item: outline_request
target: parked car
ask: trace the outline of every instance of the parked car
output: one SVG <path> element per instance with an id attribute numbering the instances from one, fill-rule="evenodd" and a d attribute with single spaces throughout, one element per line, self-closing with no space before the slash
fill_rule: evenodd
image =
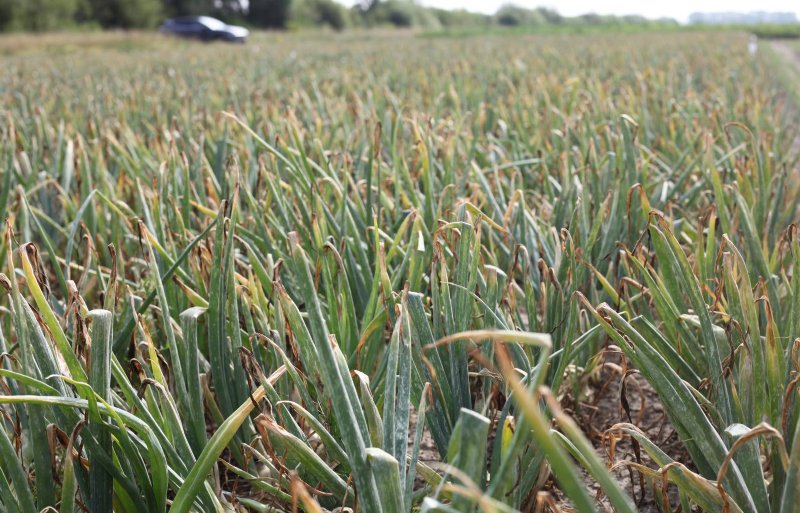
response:
<path id="1" fill-rule="evenodd" d="M 244 43 L 249 34 L 249 30 L 241 26 L 229 25 L 217 19 L 206 16 L 200 16 L 198 17 L 185 17 L 169 19 L 164 22 L 159 29 L 161 33 L 182 37 L 198 39 L 204 41 L 213 41 L 217 40 L 231 42 Z"/>

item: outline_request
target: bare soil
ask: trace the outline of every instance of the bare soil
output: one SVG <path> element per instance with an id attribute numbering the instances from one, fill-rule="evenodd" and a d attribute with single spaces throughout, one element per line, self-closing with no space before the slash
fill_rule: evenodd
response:
<path id="1" fill-rule="evenodd" d="M 570 409 L 573 416 L 595 447 L 599 456 L 610 466 L 615 468 L 614 473 L 619 482 L 634 500 L 639 511 L 643 513 L 658 512 L 665 506 L 672 512 L 679 504 L 676 487 L 670 485 L 667 489 L 666 503 L 638 473 L 622 462 L 628 461 L 645 465 L 654 469 L 658 468 L 645 452 L 634 446 L 629 438 L 618 438 L 612 449 L 610 428 L 619 423 L 630 423 L 635 425 L 669 456 L 691 467 L 689 458 L 668 419 L 661 403 L 655 392 L 636 370 L 629 366 L 618 348 L 610 346 L 599 355 L 599 363 L 593 371 L 582 378 L 583 385 L 582 394 L 576 400 L 568 394 L 562 400 L 564 407 Z M 612 512 L 613 508 L 592 478 L 584 473 L 587 486 L 593 492 L 602 511 Z M 569 501 L 559 495 L 557 504 L 565 511 L 569 511 Z M 552 493 L 559 494 L 558 490 L 553 489 Z"/>
<path id="2" fill-rule="evenodd" d="M 579 377 L 578 393 L 566 386 L 561 395 L 561 402 L 566 411 L 573 416 L 595 447 L 598 455 L 610 467 L 615 466 L 614 473 L 619 482 L 634 500 L 639 511 L 645 513 L 676 510 L 679 505 L 677 490 L 671 484 L 667 489 L 667 504 L 631 467 L 624 465 L 624 461 L 636 462 L 654 469 L 658 468 L 643 451 L 638 451 L 628 438 L 617 439 L 612 455 L 609 429 L 616 424 L 626 422 L 636 425 L 667 454 L 691 468 L 691 462 L 669 421 L 655 392 L 635 370 L 629 367 L 618 348 L 610 346 L 597 356 L 598 364 L 592 371 Z M 545 488 L 552 500 L 544 508 L 544 512 L 573 511 L 569 501 L 551 478 Z M 441 461 L 430 434 L 426 428 L 421 444 L 420 461 L 436 469 Z M 607 499 L 593 479 L 578 466 L 582 471 L 587 488 L 593 493 L 601 511 L 610 513 L 614 511 Z M 410 430 L 409 445 L 411 446 L 417 415 L 412 411 L 412 426 Z M 424 483 L 418 476 L 416 486 L 421 487 Z"/>

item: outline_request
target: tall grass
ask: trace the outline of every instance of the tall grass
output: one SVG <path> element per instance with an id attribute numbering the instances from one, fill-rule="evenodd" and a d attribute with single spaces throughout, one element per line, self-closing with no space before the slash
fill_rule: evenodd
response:
<path id="1" fill-rule="evenodd" d="M 789 513 L 796 503 L 799 458 L 796 361 L 800 276 L 796 276 L 797 156 L 791 149 L 797 135 L 784 87 L 771 73 L 775 60 L 748 57 L 744 34 L 704 34 L 425 40 L 405 36 L 317 38 L 261 35 L 245 48 L 171 43 L 156 46 L 149 35 L 133 35 L 131 45 L 87 46 L 63 53 L 11 51 L 1 59 L 0 202 L 8 222 L 0 254 L 5 297 L 0 304 L 0 511 L 294 511 L 318 512 L 343 506 L 369 513 L 531 511 L 548 503 L 548 475 L 579 512 L 599 507 L 584 483 L 589 475 L 616 511 L 633 512 L 637 508 L 579 426 L 558 403 L 576 375 L 597 365 L 596 353 L 613 343 L 656 391 L 690 458 L 676 461 L 634 424 L 618 424 L 607 436 L 635 439 L 654 466 L 628 461 L 651 484 L 658 504 L 674 509 L 665 483 L 673 483 L 683 510 Z M 420 458 L 426 432 L 440 462 Z"/>

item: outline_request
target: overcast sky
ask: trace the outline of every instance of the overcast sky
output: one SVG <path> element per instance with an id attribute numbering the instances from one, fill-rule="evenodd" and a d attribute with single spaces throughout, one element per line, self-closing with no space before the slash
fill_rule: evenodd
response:
<path id="1" fill-rule="evenodd" d="M 639 0 L 512 0 L 508 2 L 527 7 L 545 6 L 554 8 L 561 14 L 571 16 L 592 12 L 600 14 L 640 14 L 650 18 L 669 17 L 685 22 L 691 12 L 726 12 L 730 11 L 745 12 L 760 10 L 769 11 L 794 12 L 800 14 L 800 0 Z M 419 0 L 422 4 L 450 9 L 462 8 L 477 12 L 494 13 L 498 7 L 507 2 L 503 0 Z M 355 0 L 348 0 L 351 5 Z"/>

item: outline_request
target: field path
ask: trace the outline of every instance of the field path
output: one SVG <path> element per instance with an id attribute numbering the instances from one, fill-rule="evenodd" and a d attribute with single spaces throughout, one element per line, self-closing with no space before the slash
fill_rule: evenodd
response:
<path id="1" fill-rule="evenodd" d="M 793 47 L 785 41 L 779 40 L 774 40 L 769 42 L 771 50 L 786 63 L 787 67 L 793 68 L 793 75 L 800 77 L 800 47 Z M 790 151 L 790 155 L 795 155 L 800 154 L 800 132 L 795 137 Z"/>
<path id="2" fill-rule="evenodd" d="M 769 43 L 772 49 L 788 63 L 792 63 L 800 72 L 800 51 L 798 51 L 793 48 L 784 41 L 776 40 Z"/>

